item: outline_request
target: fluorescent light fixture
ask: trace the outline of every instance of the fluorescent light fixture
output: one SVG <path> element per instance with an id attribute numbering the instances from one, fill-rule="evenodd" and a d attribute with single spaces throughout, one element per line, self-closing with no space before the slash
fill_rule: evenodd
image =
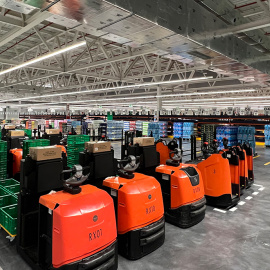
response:
<path id="1" fill-rule="evenodd" d="M 240 93 L 247 92 L 253 92 L 257 90 L 253 89 L 240 89 L 238 90 L 226 90 L 220 91 L 204 92 L 198 92 L 188 93 L 176 94 L 162 95 L 158 95 L 155 97 L 162 97 L 164 98 L 168 97 L 185 96 L 200 95 L 204 95 L 219 94 L 236 93 L 242 92 Z"/>
<path id="2" fill-rule="evenodd" d="M 202 99 L 184 100 L 173 100 L 171 101 L 167 100 L 161 101 L 165 103 L 172 102 L 190 102 L 188 101 L 193 102 L 199 101 L 197 102 L 206 101 L 215 102 L 224 100 L 225 102 L 229 100 L 239 100 L 254 99 L 252 100 L 261 99 L 265 99 L 270 98 L 270 94 L 269 96 L 255 96 L 235 97 L 230 98 L 228 97 L 216 98 Z"/>
<path id="3" fill-rule="evenodd" d="M 66 52 L 82 46 L 86 45 L 86 41 L 83 41 L 78 43 L 64 48 L 56 51 L 39 57 L 29 61 L 23 63 L 0 72 L 0 75 L 4 75 L 5 74 L 16 70 L 27 66 L 32 65 L 36 63 L 47 59 L 55 56 Z"/>
<path id="4" fill-rule="evenodd" d="M 143 87 L 159 85 L 170 84 L 184 83 L 185 82 L 198 81 L 211 79 L 214 77 L 210 76 L 212 77 L 202 77 L 189 79 L 175 80 L 171 81 L 153 82 L 145 83 L 130 85 L 126 85 L 114 87 L 95 89 L 88 90 L 82 91 L 75 91 L 63 93 L 52 94 L 36 96 L 13 99 L 11 101 L 29 100 L 41 98 L 54 97 L 58 96 L 77 95 L 88 93 L 91 93 L 105 91 L 110 91 L 122 89 L 139 88 Z M 0 102 L 7 102 L 11 100 L 9 100 L 0 100 Z"/>
<path id="5" fill-rule="evenodd" d="M 223 91 L 207 92 L 195 93 L 197 92 L 192 93 L 174 94 L 165 95 L 149 96 L 127 97 L 113 98 L 93 100 L 84 100 L 72 101 L 68 102 L 69 103 L 76 103 L 83 102 L 83 103 L 87 102 L 91 102 L 110 101 L 115 101 L 128 100 L 152 98 L 162 97 L 164 98 L 168 97 L 183 96 L 202 95 L 216 94 L 225 93 L 236 93 L 240 91 L 243 92 L 253 92 L 257 90 L 253 89 L 242 89 L 240 90 L 235 90 Z M 61 103 L 67 103 L 67 102 L 58 102 Z M 146 102 L 149 103 L 153 103 L 151 102 Z"/>

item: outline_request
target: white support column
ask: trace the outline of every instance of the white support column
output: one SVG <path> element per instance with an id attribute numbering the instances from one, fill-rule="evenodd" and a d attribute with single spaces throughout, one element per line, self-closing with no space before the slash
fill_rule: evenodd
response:
<path id="1" fill-rule="evenodd" d="M 157 121 L 159 121 L 159 113 L 162 109 L 162 98 L 160 97 L 161 95 L 161 91 L 162 89 L 160 85 L 157 87 L 157 97 L 158 95 L 157 100 Z"/>

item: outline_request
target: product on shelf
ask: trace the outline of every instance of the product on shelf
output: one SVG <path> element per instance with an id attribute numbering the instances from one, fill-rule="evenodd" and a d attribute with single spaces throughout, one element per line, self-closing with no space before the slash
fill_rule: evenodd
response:
<path id="1" fill-rule="evenodd" d="M 144 136 L 148 136 L 148 130 L 149 122 L 143 122 L 142 125 L 142 135 Z"/>
<path id="2" fill-rule="evenodd" d="M 159 124 L 160 134 L 160 138 L 167 138 L 168 136 L 168 123 L 163 121 L 158 122 Z"/>
<path id="3" fill-rule="evenodd" d="M 242 143 L 248 143 L 253 149 L 253 153 L 255 153 L 255 144 L 256 146 L 255 139 L 255 134 L 256 130 L 255 127 L 243 126 L 239 126 L 238 129 L 237 137 L 238 143 L 244 144 Z"/>
<path id="4" fill-rule="evenodd" d="M 143 130 L 143 122 L 141 121 L 136 121 L 136 130 L 141 131 Z"/>
<path id="5" fill-rule="evenodd" d="M 265 134 L 265 144 L 266 146 L 270 146 L 270 125 L 265 125 L 264 136 Z"/>
<path id="6" fill-rule="evenodd" d="M 160 126 L 158 122 L 150 122 L 148 126 L 148 134 L 149 138 L 150 136 L 154 137 L 155 141 L 159 140 L 160 138 Z"/>
<path id="7" fill-rule="evenodd" d="M 194 123 L 192 122 L 175 122 L 173 125 L 173 135 L 175 138 L 179 138 L 190 139 L 192 134 L 193 136 L 194 134 Z"/>
<path id="8" fill-rule="evenodd" d="M 224 147 L 223 142 L 223 138 L 227 138 L 228 140 L 228 146 L 233 146 L 237 145 L 237 139 L 238 127 L 236 126 L 218 126 L 216 129 L 216 139 L 218 140 L 219 144 L 219 149 L 223 149 Z"/>
<path id="9" fill-rule="evenodd" d="M 110 140 L 118 140 L 122 139 L 122 135 L 124 127 L 124 122 L 122 121 L 108 120 L 107 123 L 107 139 Z"/>
<path id="10" fill-rule="evenodd" d="M 130 122 L 128 121 L 124 121 L 124 129 L 123 127 L 124 131 L 129 131 L 130 129 Z"/>
<path id="11" fill-rule="evenodd" d="M 129 124 L 129 130 L 131 131 L 136 130 L 136 121 L 130 121 Z"/>
<path id="12" fill-rule="evenodd" d="M 182 138 L 183 136 L 183 122 L 174 122 L 173 125 L 173 136 L 176 138 Z"/>

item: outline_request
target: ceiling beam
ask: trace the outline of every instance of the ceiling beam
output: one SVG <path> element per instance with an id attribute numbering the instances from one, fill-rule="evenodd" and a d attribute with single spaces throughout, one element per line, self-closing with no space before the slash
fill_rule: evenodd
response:
<path id="1" fill-rule="evenodd" d="M 264 28 L 270 26 L 270 18 L 264 18 L 264 19 L 253 21 L 245 24 L 234 26 L 230 26 L 225 29 L 221 29 L 219 30 L 214 32 L 214 36 L 217 37 L 240 33 Z"/>
<path id="2" fill-rule="evenodd" d="M 193 42 L 198 45 L 199 44 L 209 49 L 219 53 L 246 65 L 248 59 L 263 55 L 264 54 L 232 34 L 227 36 L 217 37 L 212 36 L 212 38 L 204 34 L 206 30 L 208 31 L 215 32 L 221 29 L 225 29 L 229 26 L 213 12 L 212 9 L 203 7 L 199 2 L 205 2 L 197 0 L 195 1 L 188 0 L 166 1 L 160 1 L 146 0 L 138 2 L 131 0 L 105 0 L 108 2 L 135 14 L 147 19 L 156 24 L 175 32 L 176 34 L 180 34 L 183 38 L 186 38 L 188 43 Z M 250 66 L 266 74 L 270 74 L 269 62 L 261 62 L 257 63 L 252 63 Z M 218 6 L 227 1 L 222 1 L 218 1 Z M 217 14 L 221 16 L 224 14 Z"/>
<path id="3" fill-rule="evenodd" d="M 20 29 L 16 28 L 12 30 L 0 38 L 0 47 L 4 46 L 5 45 L 11 41 L 18 37 L 24 33 L 28 31 L 45 20 L 51 17 L 52 15 L 52 14 L 46 11 L 42 12 L 38 11 L 40 12 L 37 12 L 25 21 L 25 26 L 21 28 Z"/>

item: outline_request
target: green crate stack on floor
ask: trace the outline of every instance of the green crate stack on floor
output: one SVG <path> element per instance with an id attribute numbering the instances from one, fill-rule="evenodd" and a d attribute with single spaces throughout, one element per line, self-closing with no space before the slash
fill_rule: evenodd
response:
<path id="1" fill-rule="evenodd" d="M 7 142 L 5 141 L 0 141 L 0 180 L 6 179 L 7 177 Z"/>
<path id="2" fill-rule="evenodd" d="M 69 135 L 67 139 L 67 166 L 71 168 L 75 165 L 79 163 L 79 153 L 85 150 L 85 142 L 91 141 L 90 140 L 90 136 L 88 135 Z"/>
<path id="3" fill-rule="evenodd" d="M 24 140 L 23 143 L 23 158 L 25 158 L 29 153 L 29 148 L 32 147 L 37 147 L 50 146 L 50 140 L 44 139 L 39 139 L 35 140 Z"/>
<path id="4" fill-rule="evenodd" d="M 18 198 L 18 194 L 20 190 L 20 183 L 17 181 L 13 179 L 8 179 L 4 180 L 0 180 L 0 224 L 11 237 L 15 237 L 17 233 L 17 218 Z"/>
<path id="5" fill-rule="evenodd" d="M 216 140 L 216 129 L 217 125 L 209 124 L 205 124 L 201 126 L 201 144 L 203 144 L 203 134 L 206 134 L 206 140 L 209 144 L 210 145 L 215 138 Z"/>

